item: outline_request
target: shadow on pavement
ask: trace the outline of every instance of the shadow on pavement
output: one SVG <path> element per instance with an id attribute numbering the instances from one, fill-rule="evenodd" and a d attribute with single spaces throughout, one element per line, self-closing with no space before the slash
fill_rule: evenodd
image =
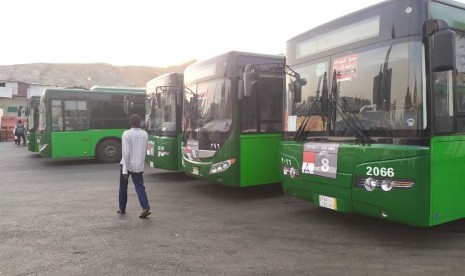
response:
<path id="1" fill-rule="evenodd" d="M 201 182 L 194 185 L 189 186 L 190 192 L 200 193 L 203 196 L 207 196 L 215 198 L 221 197 L 225 200 L 235 201 L 242 200 L 252 200 L 270 198 L 276 197 L 280 197 L 284 195 L 280 183 L 271 184 L 249 187 L 233 187 L 223 186 L 215 183 L 211 183 L 203 181 L 198 181 Z"/>

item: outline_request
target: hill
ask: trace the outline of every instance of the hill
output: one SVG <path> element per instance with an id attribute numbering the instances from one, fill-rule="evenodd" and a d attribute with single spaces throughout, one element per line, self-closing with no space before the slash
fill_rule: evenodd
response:
<path id="1" fill-rule="evenodd" d="M 110 86 L 121 86 L 142 87 L 146 85 L 146 82 L 160 75 L 171 72 L 175 72 L 182 73 L 186 67 L 195 61 L 190 61 L 183 64 L 166 67 L 132 66 L 116 66 L 104 63 L 82 64 L 37 63 L 28 64 L 6 65 L 0 65 L 0 80 L 19 81 L 29 83 L 36 83 L 61 86 L 72 86 L 89 88 L 95 85 Z"/>

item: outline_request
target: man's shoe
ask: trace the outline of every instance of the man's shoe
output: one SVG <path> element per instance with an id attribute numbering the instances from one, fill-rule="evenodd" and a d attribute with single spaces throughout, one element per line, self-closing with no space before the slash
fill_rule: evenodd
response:
<path id="1" fill-rule="evenodd" d="M 149 216 L 151 214 L 150 209 L 144 209 L 142 213 L 140 214 L 139 218 L 145 218 Z"/>
<path id="2" fill-rule="evenodd" d="M 124 215 L 125 213 L 125 211 L 117 210 L 117 213 L 121 215 Z"/>

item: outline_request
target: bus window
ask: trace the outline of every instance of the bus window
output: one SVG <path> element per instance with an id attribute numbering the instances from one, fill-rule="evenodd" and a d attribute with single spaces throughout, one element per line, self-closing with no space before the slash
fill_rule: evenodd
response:
<path id="1" fill-rule="evenodd" d="M 64 111 L 65 125 L 64 123 L 65 130 L 84 130 L 89 128 L 88 114 L 87 109 L 87 105 L 86 101 L 65 100 L 64 103 Z"/>
<path id="2" fill-rule="evenodd" d="M 256 94 L 257 86 L 253 86 L 252 94 L 251 96 L 245 97 L 242 99 L 241 122 L 241 131 L 244 132 L 250 133 L 257 132 L 257 98 Z"/>
<path id="3" fill-rule="evenodd" d="M 51 115 L 52 127 L 52 131 L 63 131 L 62 109 L 62 104 L 60 100 L 52 100 L 51 103 Z"/>
<path id="4" fill-rule="evenodd" d="M 303 123 L 307 122 L 304 127 L 303 131 L 322 131 L 326 130 L 327 113 L 323 112 L 322 108 L 322 104 L 319 100 L 323 96 L 323 92 L 325 85 L 324 76 L 328 69 L 329 63 L 329 58 L 316 60 L 304 66 L 293 68 L 298 74 L 307 80 L 307 84 L 302 86 L 301 101 L 295 102 L 293 95 L 291 92 L 292 87 L 288 87 L 289 91 L 285 94 L 287 98 L 286 102 L 287 120 L 285 126 L 285 131 L 296 131 L 303 126 Z M 289 84 L 291 81 L 292 77 L 287 76 Z M 326 79 L 326 87 L 328 82 Z"/>
<path id="5" fill-rule="evenodd" d="M 259 100 L 258 102 L 258 106 L 260 122 L 260 132 L 282 132 L 282 120 L 283 98 L 283 79 L 265 77 L 259 79 L 259 90 L 260 92 L 258 96 Z"/>
<path id="6" fill-rule="evenodd" d="M 441 72 L 434 73 L 433 78 L 433 85 L 434 107 L 434 117 L 435 133 L 448 133 L 452 132 L 452 126 L 453 128 L 452 119 L 453 108 L 452 103 L 452 89 L 453 85 L 452 76 L 452 71 L 447 71 Z"/>
<path id="7" fill-rule="evenodd" d="M 462 133 L 465 132 L 465 117 L 463 113 L 465 113 L 465 34 L 457 33 L 456 42 L 456 53 L 457 75 L 456 79 L 457 85 L 457 112 L 459 112 L 457 119 L 457 131 Z"/>

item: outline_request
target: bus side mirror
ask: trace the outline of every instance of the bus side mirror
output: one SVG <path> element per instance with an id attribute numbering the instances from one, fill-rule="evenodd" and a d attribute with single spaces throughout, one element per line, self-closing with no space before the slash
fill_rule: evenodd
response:
<path id="1" fill-rule="evenodd" d="M 245 67 L 245 71 L 243 75 L 243 83 L 244 83 L 243 87 L 244 93 L 243 91 L 244 97 L 250 97 L 252 94 L 254 82 L 254 71 L 253 67 L 255 67 L 251 64 L 249 64 Z"/>
<path id="2" fill-rule="evenodd" d="M 129 110 L 129 100 L 127 95 L 125 95 L 123 101 L 123 110 L 125 114 L 128 114 Z"/>
<path id="3" fill-rule="evenodd" d="M 446 20 L 440 19 L 435 19 L 426 21 L 423 27 L 423 31 L 426 36 L 431 37 L 430 42 L 431 43 L 430 47 L 432 68 L 434 72 L 448 71 L 452 70 L 456 68 L 455 32 L 451 30 L 449 25 Z"/>
<path id="4" fill-rule="evenodd" d="M 244 95 L 244 82 L 243 80 L 239 80 L 238 87 L 238 97 L 239 101 L 241 99 L 243 99 Z"/>
<path id="5" fill-rule="evenodd" d="M 148 97 L 147 99 L 146 97 L 145 106 L 145 113 L 147 114 L 151 114 L 152 106 L 152 101 L 150 97 Z"/>
<path id="6" fill-rule="evenodd" d="M 160 108 L 161 104 L 161 95 L 162 94 L 158 93 L 156 95 L 155 93 L 156 105 L 155 103 L 155 108 Z"/>
<path id="7" fill-rule="evenodd" d="M 294 93 L 294 102 L 296 103 L 300 103 L 301 101 L 302 90 L 301 83 L 298 81 L 294 81 L 292 84 L 292 89 Z"/>
<path id="8" fill-rule="evenodd" d="M 292 90 L 294 93 L 294 102 L 297 103 L 301 102 L 302 94 L 302 86 L 304 86 L 307 84 L 307 80 L 304 78 L 300 78 L 300 74 L 296 74 L 296 79 L 293 83 L 292 81 Z"/>
<path id="9" fill-rule="evenodd" d="M 434 72 L 438 72 L 454 70 L 456 66 L 455 32 L 449 29 L 445 29 L 437 32 L 433 35 L 432 56 L 432 67 Z"/>
<path id="10" fill-rule="evenodd" d="M 176 90 L 175 95 L 176 106 L 182 106 L 183 96 L 183 92 L 185 92 L 181 89 L 182 90 Z"/>

